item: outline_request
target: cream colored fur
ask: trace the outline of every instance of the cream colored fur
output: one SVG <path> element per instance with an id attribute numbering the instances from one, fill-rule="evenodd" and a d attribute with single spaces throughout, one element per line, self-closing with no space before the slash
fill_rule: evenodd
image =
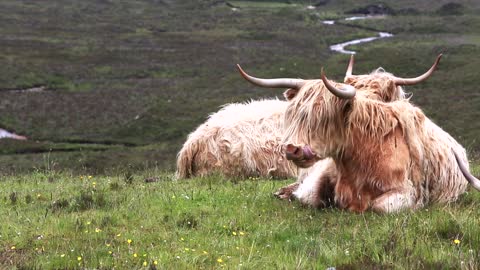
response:
<path id="1" fill-rule="evenodd" d="M 334 161 L 330 158 L 326 158 L 315 163 L 311 168 L 300 170 L 300 174 L 298 180 L 299 186 L 292 194 L 295 199 L 299 200 L 302 204 L 317 208 L 323 207 L 334 202 L 327 202 L 322 192 L 325 192 L 324 187 L 321 185 L 327 182 L 328 184 L 337 182 L 338 174 Z"/>
<path id="2" fill-rule="evenodd" d="M 209 116 L 208 120 L 191 133 L 177 156 L 177 178 L 188 178 L 194 176 L 205 176 L 216 171 L 228 176 L 239 176 L 243 177 L 258 176 L 284 178 L 296 176 L 297 168 L 283 157 L 281 140 L 284 114 L 287 102 L 274 99 L 268 99 L 242 103 L 236 103 L 225 105 L 221 110 Z"/>

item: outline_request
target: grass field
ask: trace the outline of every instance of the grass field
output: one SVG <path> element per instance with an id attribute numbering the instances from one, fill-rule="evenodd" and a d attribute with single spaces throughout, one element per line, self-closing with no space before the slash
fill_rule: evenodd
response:
<path id="1" fill-rule="evenodd" d="M 0 268 L 36 269 L 72 269 L 76 268 L 99 269 L 324 269 L 331 267 L 338 269 L 478 269 L 480 265 L 480 218 L 480 192 L 469 191 L 456 203 L 448 206 L 433 205 L 418 211 L 387 215 L 369 213 L 355 214 L 330 208 L 321 210 L 305 208 L 295 202 L 280 201 L 272 196 L 272 192 L 289 182 L 263 179 L 227 180 L 217 176 L 172 182 L 172 174 L 157 171 L 106 177 L 72 175 L 50 171 L 9 177 L 2 180 L 0 215 L 5 219 L 0 225 Z M 154 177 L 156 182 L 144 181 Z"/>

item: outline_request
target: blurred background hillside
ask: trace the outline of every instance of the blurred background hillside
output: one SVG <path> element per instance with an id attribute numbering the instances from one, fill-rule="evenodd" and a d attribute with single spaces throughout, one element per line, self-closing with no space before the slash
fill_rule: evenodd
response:
<path id="1" fill-rule="evenodd" d="M 425 71 L 440 52 L 445 53 L 439 68 L 427 82 L 405 88 L 413 94 L 412 102 L 418 105 L 438 124 L 453 135 L 478 158 L 480 150 L 480 75 L 480 0 L 438 0 L 370 1 L 366 0 L 244 1 L 201 0 L 197 1 L 152 0 L 134 1 L 93 0 L 80 1 L 0 1 L 0 128 L 28 137 L 26 141 L 0 139 L 0 172 L 9 173 L 49 168 L 70 170 L 80 173 L 106 173 L 155 167 L 167 170 L 173 170 L 176 155 L 187 135 L 223 104 L 265 97 L 280 97 L 283 91 L 255 88 L 240 77 L 235 67 L 238 62 L 249 72 L 261 77 L 286 77 L 317 78 L 323 65 L 332 79 L 342 81 L 349 56 L 329 50 L 330 45 L 360 38 L 376 36 L 378 31 L 392 33 L 393 37 L 348 47 L 357 52 L 354 74 L 368 73 L 380 66 L 400 77 L 415 76 Z M 362 20 L 343 20 L 348 17 L 381 14 L 386 16 Z M 328 20 L 335 20 L 334 25 L 324 23 Z"/>

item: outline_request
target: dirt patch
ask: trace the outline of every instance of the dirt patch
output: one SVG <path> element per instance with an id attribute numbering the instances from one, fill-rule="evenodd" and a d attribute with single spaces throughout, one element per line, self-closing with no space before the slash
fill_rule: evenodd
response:
<path id="1" fill-rule="evenodd" d="M 24 267 L 24 263 L 30 260 L 32 256 L 28 254 L 26 250 L 13 248 L 14 247 L 10 246 L 8 247 L 4 247 L 0 252 L 0 269 L 20 268 Z"/>

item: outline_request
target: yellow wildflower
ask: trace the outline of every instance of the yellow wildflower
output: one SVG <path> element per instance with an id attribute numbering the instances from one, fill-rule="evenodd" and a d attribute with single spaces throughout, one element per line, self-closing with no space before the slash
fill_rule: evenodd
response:
<path id="1" fill-rule="evenodd" d="M 115 236 L 119 237 L 121 236 L 121 233 L 120 233 Z"/>
<path id="2" fill-rule="evenodd" d="M 453 243 L 457 245 L 458 245 L 462 242 L 458 239 L 454 239 Z"/>
<path id="3" fill-rule="evenodd" d="M 90 225 L 91 223 L 91 221 L 87 221 L 87 223 L 85 224 Z"/>
<path id="4" fill-rule="evenodd" d="M 109 247 L 112 245 L 110 243 L 106 243 L 106 246 Z"/>
<path id="5" fill-rule="evenodd" d="M 190 249 L 189 248 L 185 248 L 185 251 L 189 251 Z"/>
<path id="6" fill-rule="evenodd" d="M 136 258 L 138 256 L 137 253 L 134 253 L 133 256 L 134 257 Z"/>
<path id="7" fill-rule="evenodd" d="M 148 254 L 143 254 L 143 257 L 146 257 L 147 255 Z"/>
<path id="8" fill-rule="evenodd" d="M 222 263 L 224 261 L 220 258 L 218 258 L 217 261 L 218 263 Z"/>
<path id="9" fill-rule="evenodd" d="M 88 179 L 92 179 L 92 176 L 90 175 L 89 174 Z"/>
<path id="10" fill-rule="evenodd" d="M 129 238 L 127 241 L 128 244 L 131 244 L 132 242 L 131 238 L 130 240 Z"/>
<path id="11" fill-rule="evenodd" d="M 180 238 L 181 241 L 185 241 L 184 240 L 183 236 L 182 238 Z"/>
<path id="12" fill-rule="evenodd" d="M 145 267 L 147 266 L 147 262 L 145 260 L 143 263 L 144 268 Z"/>
<path id="13" fill-rule="evenodd" d="M 235 231 L 231 233 L 234 235 L 235 237 L 237 234 Z"/>
<path id="14" fill-rule="evenodd" d="M 79 255 L 77 258 L 78 261 L 81 261 L 82 259 L 81 255 L 80 257 Z"/>
<path id="15" fill-rule="evenodd" d="M 65 257 L 65 254 L 61 254 L 60 257 L 63 257 L 61 258 Z"/>
<path id="16" fill-rule="evenodd" d="M 108 251 L 109 254 L 111 255 L 113 252 L 112 251 Z"/>
<path id="17" fill-rule="evenodd" d="M 156 264 L 157 266 L 158 262 L 156 259 L 153 263 L 154 263 L 155 266 Z"/>
<path id="18" fill-rule="evenodd" d="M 11 250 L 15 250 L 16 248 L 16 246 L 12 246 L 11 249 Z"/>
<path id="19" fill-rule="evenodd" d="M 98 233 L 102 231 L 101 229 L 97 228 L 95 228 L 95 232 Z"/>
<path id="20" fill-rule="evenodd" d="M 241 231 L 238 233 L 242 236 L 246 234 L 245 233 Z"/>
<path id="21" fill-rule="evenodd" d="M 203 254 L 207 255 L 209 253 L 207 251 L 203 251 Z"/>

